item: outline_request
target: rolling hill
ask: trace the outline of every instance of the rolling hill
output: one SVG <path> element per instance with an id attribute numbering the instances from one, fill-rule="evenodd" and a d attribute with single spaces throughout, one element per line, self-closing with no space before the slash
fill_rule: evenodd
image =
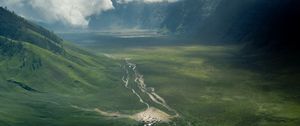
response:
<path id="1" fill-rule="evenodd" d="M 137 99 L 128 97 L 125 91 L 123 94 L 123 89 L 119 75 L 119 65 L 111 59 L 103 56 L 97 56 L 76 47 L 69 43 L 64 41 L 53 33 L 22 18 L 2 7 L 0 9 L 0 105 L 0 125 L 12 126 L 47 125 L 95 125 L 104 124 L 108 125 L 115 124 L 123 124 L 120 122 L 107 122 L 104 117 L 99 119 L 99 114 L 95 113 L 92 115 L 71 106 L 80 106 L 90 108 L 100 107 L 106 109 L 115 109 L 113 105 L 117 105 L 120 110 L 139 105 L 134 105 Z M 128 102 L 130 106 L 121 104 L 120 102 Z"/>

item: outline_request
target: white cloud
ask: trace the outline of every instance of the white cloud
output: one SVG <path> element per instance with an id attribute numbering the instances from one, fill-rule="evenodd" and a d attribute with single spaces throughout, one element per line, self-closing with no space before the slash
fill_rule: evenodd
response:
<path id="1" fill-rule="evenodd" d="M 113 9 L 113 5 L 111 0 L 0 0 L 0 5 L 5 6 L 15 11 L 19 14 L 29 18 L 33 18 L 50 22 L 56 22 L 58 21 L 76 27 L 87 27 L 89 22 L 88 17 L 95 14 L 99 14 L 103 11 L 110 10 L 108 9 Z"/>
<path id="2" fill-rule="evenodd" d="M 144 2 L 149 3 L 162 2 L 175 2 L 179 0 L 143 0 Z"/>
<path id="3" fill-rule="evenodd" d="M 179 0 L 117 0 L 118 3 L 123 3 L 136 2 L 152 3 L 165 2 L 175 2 Z"/>
<path id="4" fill-rule="evenodd" d="M 99 14 L 104 11 L 109 10 L 114 8 L 112 0 L 0 0 L 0 6 L 7 6 L 9 9 L 14 11 L 18 14 L 28 19 L 31 19 L 36 21 L 49 22 L 51 23 L 56 22 L 60 22 L 67 25 L 74 27 L 87 27 L 89 23 L 89 17 L 96 14 Z M 147 3 L 168 2 L 174 2 L 179 0 L 117 0 L 118 3 L 139 2 Z"/>

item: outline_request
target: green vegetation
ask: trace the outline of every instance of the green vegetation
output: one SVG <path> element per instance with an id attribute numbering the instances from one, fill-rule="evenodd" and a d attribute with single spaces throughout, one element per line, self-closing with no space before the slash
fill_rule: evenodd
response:
<path id="1" fill-rule="evenodd" d="M 119 65 L 119 63 L 103 56 L 97 56 L 78 48 L 67 42 L 62 42 L 62 40 L 52 33 L 38 26 L 36 26 L 10 12 L 3 8 L 0 8 L 0 103 L 0 125 L 11 126 L 54 125 L 58 126 L 67 125 L 77 126 L 86 125 L 90 126 L 97 125 L 119 125 L 124 124 L 133 125 L 137 125 L 137 122 L 126 119 L 115 121 L 107 120 L 110 119 L 95 112 L 87 112 L 71 106 L 78 106 L 91 109 L 98 108 L 109 111 L 118 111 L 130 114 L 142 109 L 142 105 L 138 104 L 138 98 L 128 96 L 128 91 L 124 90 L 120 77 L 122 74 Z"/>
<path id="2" fill-rule="evenodd" d="M 106 41 L 105 36 L 102 42 L 99 35 L 93 42 L 89 43 L 77 41 L 77 44 L 97 53 L 99 55 L 108 55 L 120 60 L 121 63 L 124 58 L 132 58 L 132 62 L 137 63 L 138 70 L 143 74 L 147 85 L 155 88 L 157 93 L 166 99 L 170 106 L 177 110 L 182 116 L 176 120 L 177 125 L 208 126 L 298 126 L 300 123 L 299 87 L 297 83 L 299 80 L 299 72 L 294 66 L 274 69 L 274 66 L 266 66 L 260 63 L 265 59 L 249 62 L 247 58 L 240 56 L 242 45 L 201 44 L 193 43 L 189 40 L 168 44 L 165 38 L 161 38 L 159 42 L 146 42 L 152 38 L 138 39 L 141 41 L 135 41 L 136 38 L 128 39 L 123 39 L 123 41 Z M 257 69 L 256 65 L 260 66 L 265 69 Z"/>
<path id="3" fill-rule="evenodd" d="M 17 53 L 21 53 L 23 49 L 23 45 L 22 44 L 18 42 L 14 42 L 14 41 L 7 38 L 5 38 L 0 36 L 0 54 L 4 56 L 10 56 L 8 57 L 15 55 Z"/>
<path id="4" fill-rule="evenodd" d="M 1 103 L 0 106 L 0 125 L 75 125 L 97 125 L 101 124 L 105 125 L 122 124 L 126 120 L 113 122 L 109 121 L 104 117 L 96 113 L 86 112 L 71 107 L 74 105 L 89 108 L 99 108 L 111 111 L 118 111 L 120 110 L 131 113 L 131 108 L 135 107 L 138 109 L 142 107 L 134 97 L 128 97 L 128 92 L 124 91 L 121 80 L 118 78 L 121 74 L 117 63 L 104 57 L 94 56 L 72 46 L 68 44 L 65 45 L 66 55 L 53 54 L 52 52 L 28 43 L 24 43 L 24 54 L 16 54 L 12 57 L 0 56 L 0 83 L 1 81 L 0 90 Z"/>

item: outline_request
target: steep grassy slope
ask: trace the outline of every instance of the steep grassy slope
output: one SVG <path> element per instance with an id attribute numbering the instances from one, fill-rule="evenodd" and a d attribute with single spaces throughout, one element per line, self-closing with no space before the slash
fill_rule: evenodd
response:
<path id="1" fill-rule="evenodd" d="M 138 104 L 138 100 L 134 96 L 130 95 L 129 91 L 125 90 L 120 79 L 122 74 L 118 72 L 121 71 L 118 62 L 112 60 L 105 57 L 92 55 L 69 44 L 64 44 L 65 54 L 57 54 L 29 43 L 11 40 L 9 45 L 14 46 L 6 46 L 16 51 L 10 50 L 9 56 L 0 49 L 2 53 L 0 56 L 0 95 L 1 99 L 0 104 L 0 125 L 19 125 L 23 126 L 38 125 L 102 125 L 115 125 L 136 123 L 136 122 L 125 120 L 112 121 L 94 112 L 86 112 L 71 106 L 79 106 L 85 108 L 99 108 L 103 110 L 131 113 L 135 112 L 134 107 L 137 111 L 143 109 L 141 104 Z M 20 47 L 15 45 L 22 45 Z"/>
<path id="2" fill-rule="evenodd" d="M 95 125 L 110 123 L 119 123 L 102 120 L 105 119 L 96 113 L 92 115 L 84 115 L 85 112 L 71 107 L 74 105 L 89 108 L 100 108 L 105 110 L 118 111 L 115 109 L 128 110 L 129 113 L 131 108 L 141 108 L 141 105 L 137 104 L 137 99 L 129 97 L 127 92 L 123 88 L 122 83 L 119 78 L 121 74 L 117 72 L 120 71 L 118 64 L 104 57 L 91 55 L 68 44 L 64 45 L 66 54 L 62 55 L 56 54 L 32 44 L 21 42 L 23 45 L 22 53 L 18 51 L 11 56 L 0 55 L 0 91 L 1 102 L 0 107 L 0 124 L 3 125 L 64 125 Z M 18 43 L 18 41 L 13 42 Z"/>
<path id="3" fill-rule="evenodd" d="M 58 126 L 71 125 L 76 126 L 87 125 L 91 126 L 96 125 L 107 125 L 136 124 L 136 122 L 125 119 L 116 121 L 110 121 L 96 112 L 89 112 L 73 107 L 78 106 L 84 108 L 98 108 L 102 110 L 115 111 L 130 113 L 137 111 L 142 109 L 142 105 L 138 103 L 138 99 L 130 96 L 130 91 L 124 90 L 121 79 L 122 74 L 118 62 L 103 56 L 97 56 L 78 48 L 67 42 L 64 42 L 54 34 L 40 27 L 30 23 L 24 19 L 3 8 L 0 8 L 0 103 L 0 125 L 11 126 L 20 126 L 45 125 Z"/>

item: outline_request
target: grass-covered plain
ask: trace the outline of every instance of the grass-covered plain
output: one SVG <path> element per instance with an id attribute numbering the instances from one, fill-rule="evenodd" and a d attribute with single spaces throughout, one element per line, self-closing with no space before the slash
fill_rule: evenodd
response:
<path id="1" fill-rule="evenodd" d="M 118 59 L 120 63 L 125 58 L 131 58 L 137 65 L 140 72 L 144 75 L 145 81 L 148 85 L 155 88 L 157 93 L 164 97 L 170 106 L 177 110 L 182 116 L 175 121 L 177 125 L 208 126 L 296 126 L 300 125 L 300 114 L 299 91 L 299 74 L 298 69 L 294 69 L 289 67 L 281 67 L 267 66 L 263 64 L 264 60 L 259 59 L 255 60 L 250 60 L 242 54 L 241 50 L 244 45 L 227 45 L 202 43 L 186 39 L 159 38 L 118 38 L 103 36 L 95 34 L 91 35 L 84 34 L 71 38 L 72 35 L 64 34 L 65 38 L 75 41 L 79 45 L 99 55 L 108 55 Z"/>

